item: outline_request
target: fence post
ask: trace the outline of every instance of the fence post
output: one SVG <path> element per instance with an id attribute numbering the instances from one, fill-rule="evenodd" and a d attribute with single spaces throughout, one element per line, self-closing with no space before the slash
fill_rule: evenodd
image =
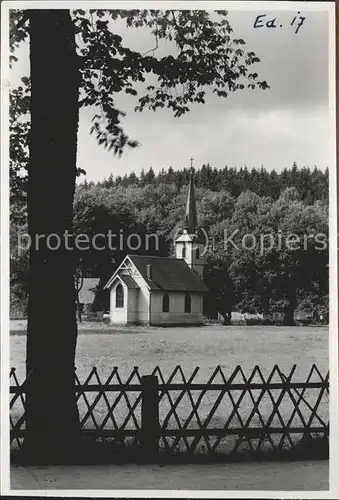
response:
<path id="1" fill-rule="evenodd" d="M 141 438 L 140 440 L 143 458 L 150 461 L 158 452 L 159 448 L 159 407 L 158 384 L 158 378 L 154 375 L 141 376 L 142 394 L 141 421 Z"/>

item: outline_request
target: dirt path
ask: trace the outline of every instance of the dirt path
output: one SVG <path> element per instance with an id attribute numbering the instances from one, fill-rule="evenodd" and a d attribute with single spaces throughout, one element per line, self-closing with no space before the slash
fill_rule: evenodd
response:
<path id="1" fill-rule="evenodd" d="M 306 461 L 308 462 L 256 463 L 244 463 L 193 465 L 167 465 L 163 466 L 155 465 L 114 465 L 80 466 L 28 467 L 13 466 L 11 470 L 11 490 L 36 489 L 58 490 L 63 489 L 84 489 L 88 490 L 109 489 L 116 490 L 152 489 L 159 490 L 163 489 L 184 490 L 237 490 L 300 491 L 305 490 L 312 491 L 329 489 L 329 461 Z"/>

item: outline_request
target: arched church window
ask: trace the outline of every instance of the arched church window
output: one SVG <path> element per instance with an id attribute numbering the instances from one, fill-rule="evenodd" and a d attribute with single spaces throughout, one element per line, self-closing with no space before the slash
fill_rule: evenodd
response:
<path id="1" fill-rule="evenodd" d="M 191 297 L 189 293 L 188 292 L 185 296 L 185 313 L 191 313 Z"/>
<path id="2" fill-rule="evenodd" d="M 123 308 L 124 306 L 124 291 L 123 286 L 119 283 L 116 288 L 116 308 Z"/>
<path id="3" fill-rule="evenodd" d="M 182 258 L 185 258 L 186 256 L 186 247 L 184 243 L 182 250 Z"/>
<path id="4" fill-rule="evenodd" d="M 169 312 L 169 296 L 166 292 L 163 296 L 162 309 L 163 312 Z"/>

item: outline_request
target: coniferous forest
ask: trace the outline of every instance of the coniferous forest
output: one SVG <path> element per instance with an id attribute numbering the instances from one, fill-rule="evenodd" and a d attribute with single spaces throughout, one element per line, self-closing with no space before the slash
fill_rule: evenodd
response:
<path id="1" fill-rule="evenodd" d="M 203 166 L 195 172 L 195 185 L 199 188 L 206 188 L 212 191 L 227 191 L 233 196 L 238 196 L 245 190 L 249 190 L 261 196 L 269 196 L 273 199 L 277 199 L 283 190 L 290 187 L 295 187 L 298 191 L 301 199 L 310 203 L 316 200 L 326 201 L 328 197 L 328 168 L 324 172 L 316 167 L 312 169 L 304 167 L 300 168 L 295 162 L 291 168 L 286 168 L 279 174 L 273 169 L 268 170 L 263 167 L 259 169 L 244 167 L 238 168 L 225 166 L 221 169 L 213 168 L 208 164 Z M 96 184 L 105 188 L 120 187 L 143 187 L 150 184 L 156 187 L 160 184 L 173 184 L 179 190 L 188 183 L 189 175 L 189 168 L 183 168 L 175 171 L 171 167 L 167 170 L 163 169 L 156 174 L 151 166 L 148 171 L 142 170 L 138 177 L 134 172 L 121 176 L 115 176 L 111 174 L 108 179 Z"/>

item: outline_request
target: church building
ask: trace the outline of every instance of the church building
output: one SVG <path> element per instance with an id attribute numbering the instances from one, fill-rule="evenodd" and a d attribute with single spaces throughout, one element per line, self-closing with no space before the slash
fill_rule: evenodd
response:
<path id="1" fill-rule="evenodd" d="M 201 259 L 205 243 L 199 237 L 193 178 L 193 170 L 191 170 L 188 193 L 184 227 L 182 233 L 175 241 L 175 258 L 152 256 L 132 255 L 128 254 L 103 288 L 110 290 L 110 322 L 114 324 L 139 324 L 160 325 L 201 324 L 203 312 L 203 296 L 208 290 L 203 281 L 203 263 Z"/>

